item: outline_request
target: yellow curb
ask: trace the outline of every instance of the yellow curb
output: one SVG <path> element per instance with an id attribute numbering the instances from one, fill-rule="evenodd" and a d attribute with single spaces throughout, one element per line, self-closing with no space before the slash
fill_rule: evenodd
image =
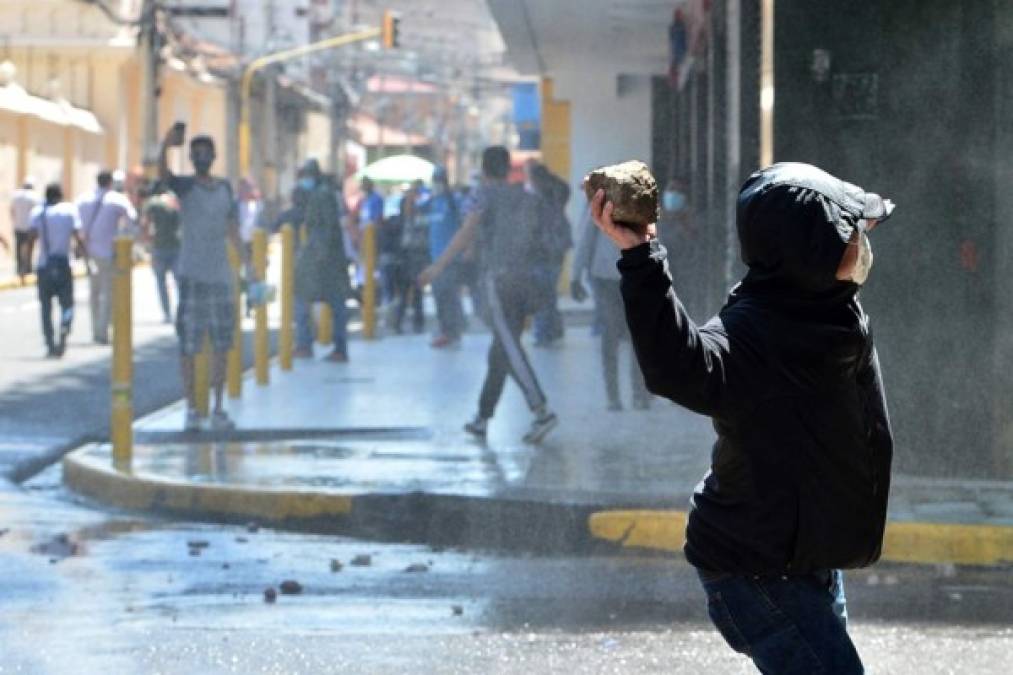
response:
<path id="1" fill-rule="evenodd" d="M 885 534 L 882 559 L 886 561 L 936 564 L 947 563 L 970 565 L 993 565 L 1013 562 L 1013 527 L 1005 526 L 899 522 L 888 522 Z M 597 512 L 589 516 L 589 529 L 593 537 L 617 543 L 625 547 L 643 548 L 671 552 L 682 552 L 687 514 L 683 511 L 671 510 L 618 510 Z"/>
<path id="2" fill-rule="evenodd" d="M 196 514 L 255 519 L 262 523 L 279 523 L 294 519 L 305 519 L 349 515 L 352 510 L 352 496 L 300 490 L 201 484 L 170 480 L 155 476 L 118 471 L 109 466 L 109 454 L 95 455 L 91 453 L 97 446 L 91 445 L 75 451 L 63 459 L 63 482 L 75 491 L 109 505 L 138 510 L 158 509 Z"/>

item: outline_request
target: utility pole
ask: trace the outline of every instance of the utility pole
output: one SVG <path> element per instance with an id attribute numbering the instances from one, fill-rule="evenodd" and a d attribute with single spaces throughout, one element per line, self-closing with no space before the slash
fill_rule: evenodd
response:
<path id="1" fill-rule="evenodd" d="M 139 43 L 139 49 L 141 65 L 141 75 L 140 82 L 142 111 L 141 146 L 141 156 L 147 178 L 155 178 L 159 148 L 158 127 L 159 67 L 160 59 L 155 0 L 144 0 L 142 4 Z"/>

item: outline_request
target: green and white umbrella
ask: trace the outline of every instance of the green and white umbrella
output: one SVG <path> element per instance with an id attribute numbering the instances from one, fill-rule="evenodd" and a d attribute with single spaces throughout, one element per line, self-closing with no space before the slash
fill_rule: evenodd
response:
<path id="1" fill-rule="evenodd" d="M 410 182 L 418 179 L 428 181 L 432 178 L 434 163 L 414 155 L 402 154 L 382 158 L 364 168 L 357 173 L 358 178 L 367 177 L 376 182 L 398 183 L 405 182 Z"/>

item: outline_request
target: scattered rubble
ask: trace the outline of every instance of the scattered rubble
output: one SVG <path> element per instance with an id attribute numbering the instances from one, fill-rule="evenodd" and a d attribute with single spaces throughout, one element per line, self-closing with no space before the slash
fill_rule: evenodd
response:
<path id="1" fill-rule="evenodd" d="M 332 559 L 330 562 L 330 571 L 333 573 L 339 572 L 343 569 L 343 565 L 340 560 L 336 559 Z"/>
<path id="2" fill-rule="evenodd" d="M 405 573 L 417 573 L 428 572 L 430 568 L 428 564 L 422 563 L 414 563 L 407 566 L 404 570 Z"/>
<path id="3" fill-rule="evenodd" d="M 49 556 L 51 564 L 57 562 L 61 559 L 73 556 L 79 555 L 82 551 L 80 544 L 71 540 L 67 534 L 61 533 L 49 540 L 35 545 L 31 547 L 31 552 L 39 554 Z"/>
<path id="4" fill-rule="evenodd" d="M 359 554 L 354 557 L 350 562 L 351 566 L 357 566 L 362 567 L 371 566 L 372 562 L 372 557 L 368 554 Z"/>
<path id="5" fill-rule="evenodd" d="M 302 593 L 303 589 L 302 585 L 298 582 L 294 580 L 284 580 L 279 586 L 281 593 L 287 595 L 294 595 Z"/>
<path id="6" fill-rule="evenodd" d="M 264 601 L 269 604 L 271 604 L 275 602 L 277 598 L 277 593 L 276 589 L 272 587 L 268 587 L 268 588 L 264 590 Z"/>

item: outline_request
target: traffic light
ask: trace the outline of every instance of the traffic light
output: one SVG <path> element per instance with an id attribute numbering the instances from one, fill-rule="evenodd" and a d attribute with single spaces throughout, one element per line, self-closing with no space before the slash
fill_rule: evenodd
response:
<path id="1" fill-rule="evenodd" d="M 385 10 L 383 15 L 382 30 L 382 42 L 384 47 L 389 49 L 399 47 L 399 31 L 400 17 L 395 13 L 389 10 Z"/>

